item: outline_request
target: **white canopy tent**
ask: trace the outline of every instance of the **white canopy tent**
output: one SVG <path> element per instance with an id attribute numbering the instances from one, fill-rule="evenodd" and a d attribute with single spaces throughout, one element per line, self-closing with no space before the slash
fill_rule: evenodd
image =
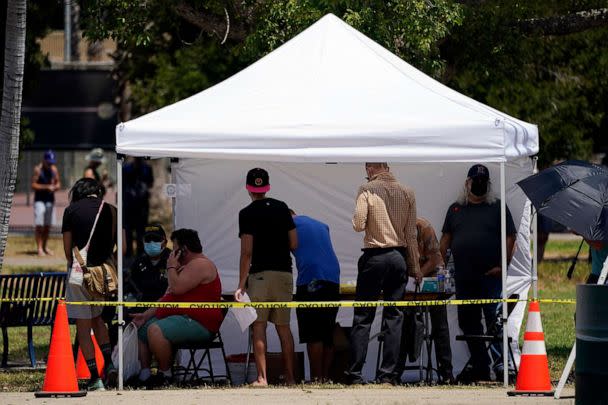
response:
<path id="1" fill-rule="evenodd" d="M 356 190 L 364 175 L 362 161 L 387 161 L 399 179 L 416 190 L 419 215 L 429 218 L 439 233 L 446 210 L 461 189 L 469 164 L 484 161 L 490 169 L 493 186 L 499 188 L 502 202 L 508 203 L 519 231 L 517 253 L 507 273 L 503 273 L 503 292 L 526 294 L 530 283 L 529 204 L 515 182 L 531 174 L 533 165 L 529 157 L 538 152 L 538 132 L 536 126 L 516 119 L 458 93 L 428 77 L 334 16 L 327 15 L 287 43 L 229 79 L 196 95 L 118 126 L 116 133 L 117 153 L 124 155 L 179 158 L 172 171 L 177 188 L 174 215 L 175 226 L 198 229 L 206 254 L 218 265 L 225 291 L 233 291 L 238 281 L 239 242 L 237 236 L 238 211 L 249 202 L 244 187 L 245 172 L 250 168 L 261 165 L 269 170 L 273 197 L 283 199 L 298 212 L 318 218 L 329 225 L 342 270 L 341 281 L 345 284 L 356 279 L 356 263 L 363 236 L 354 232 L 350 223 Z M 243 351 L 247 340 L 228 319 L 222 327 L 228 352 Z M 521 316 L 511 316 L 509 335 L 517 336 L 521 322 Z M 454 347 L 456 369 L 466 355 L 466 349 Z M 121 169 L 118 165 L 119 207 L 121 212 Z M 503 204 L 502 236 L 504 246 L 506 229 Z M 373 364 L 369 364 L 364 373 L 373 375 Z M 349 317 L 347 310 L 339 316 L 345 323 Z M 269 336 L 269 346 L 276 344 Z M 368 360 L 375 352 L 370 348 Z"/>

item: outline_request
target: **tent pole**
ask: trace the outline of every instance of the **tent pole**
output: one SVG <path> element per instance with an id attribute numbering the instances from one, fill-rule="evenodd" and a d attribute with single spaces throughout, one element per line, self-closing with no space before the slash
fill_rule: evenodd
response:
<path id="1" fill-rule="evenodd" d="M 503 298 L 507 298 L 507 271 L 508 273 L 507 262 L 506 235 L 506 186 L 505 163 L 501 161 L 500 168 L 500 185 L 501 217 L 501 257 L 502 279 L 502 294 Z M 507 303 L 503 301 L 502 306 L 503 343 L 503 351 L 502 355 L 503 359 L 503 380 L 505 389 L 508 385 L 508 376 L 509 366 L 508 361 L 509 357 L 506 355 L 508 352 L 508 338 L 507 307 Z"/>
<path id="2" fill-rule="evenodd" d="M 533 238 L 533 252 L 532 279 L 533 299 L 536 300 L 538 299 L 538 213 L 534 207 L 531 207 L 532 217 L 532 227 L 534 235 Z"/>
<path id="3" fill-rule="evenodd" d="M 118 154 L 117 159 L 117 221 L 117 261 L 118 283 L 118 298 L 121 302 L 124 296 L 123 291 L 123 209 L 122 190 L 123 186 L 122 171 L 124 157 Z M 118 309 L 118 390 L 123 390 L 123 373 L 124 369 L 123 348 L 123 306 L 119 304 Z"/>
<path id="4" fill-rule="evenodd" d="M 536 300 L 538 299 L 538 213 L 535 207 L 531 203 L 531 211 L 533 220 L 532 224 L 533 234 L 533 252 L 532 279 L 533 299 Z M 534 157 L 533 160 L 533 174 L 538 173 L 538 168 L 537 166 L 538 158 Z"/>
<path id="5" fill-rule="evenodd" d="M 180 159 L 176 158 L 171 158 L 170 160 L 171 174 L 171 183 L 175 185 L 176 185 L 177 178 L 175 170 Z M 173 231 L 177 230 L 176 229 L 176 199 L 178 198 L 172 198 L 172 219 Z M 176 190 L 176 194 L 177 196 L 177 192 Z"/>

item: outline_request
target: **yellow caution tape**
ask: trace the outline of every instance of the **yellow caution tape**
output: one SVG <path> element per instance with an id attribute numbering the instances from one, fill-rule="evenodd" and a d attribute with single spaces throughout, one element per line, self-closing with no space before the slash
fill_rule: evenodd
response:
<path id="1" fill-rule="evenodd" d="M 402 307 L 425 306 L 456 305 L 475 305 L 508 302 L 529 302 L 536 301 L 540 303 L 567 304 L 576 304 L 576 299 L 530 299 L 526 300 L 512 299 L 454 299 L 450 300 L 428 300 L 388 301 L 328 301 L 252 302 L 248 303 L 240 302 L 143 302 L 121 301 L 79 301 L 65 302 L 69 305 L 112 306 L 147 308 L 176 308 L 199 309 L 211 309 L 246 308 L 250 307 L 255 308 L 277 309 L 284 308 L 315 308 L 348 307 L 358 308 L 365 307 Z M 21 298 L 19 299 L 0 299 L 0 303 L 7 302 L 13 303 L 38 301 L 43 302 L 56 300 L 60 298 Z"/>

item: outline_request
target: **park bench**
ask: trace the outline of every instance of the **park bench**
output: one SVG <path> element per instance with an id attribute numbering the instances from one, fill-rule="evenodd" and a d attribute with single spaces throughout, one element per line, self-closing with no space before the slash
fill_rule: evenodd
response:
<path id="1" fill-rule="evenodd" d="M 28 350 L 31 366 L 36 368 L 36 361 L 33 340 L 32 330 L 34 326 L 45 326 L 52 325 L 57 304 L 56 298 L 64 297 L 66 272 L 40 272 L 42 273 L 0 275 L 0 322 L 3 338 L 3 351 L 1 367 L 7 367 L 9 346 L 8 335 L 8 327 L 27 327 Z M 55 298 L 50 301 L 17 301 L 25 298 Z M 4 300 L 15 300 L 5 302 Z"/>

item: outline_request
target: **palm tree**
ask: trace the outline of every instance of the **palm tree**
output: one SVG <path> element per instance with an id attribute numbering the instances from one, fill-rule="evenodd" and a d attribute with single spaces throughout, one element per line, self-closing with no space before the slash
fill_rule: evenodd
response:
<path id="1" fill-rule="evenodd" d="M 26 21 L 26 0 L 8 0 L 6 26 L 2 104 L 0 119 L 0 269 L 1 271 L 8 233 L 11 206 L 15 189 L 19 148 L 20 123 L 25 51 Z"/>

